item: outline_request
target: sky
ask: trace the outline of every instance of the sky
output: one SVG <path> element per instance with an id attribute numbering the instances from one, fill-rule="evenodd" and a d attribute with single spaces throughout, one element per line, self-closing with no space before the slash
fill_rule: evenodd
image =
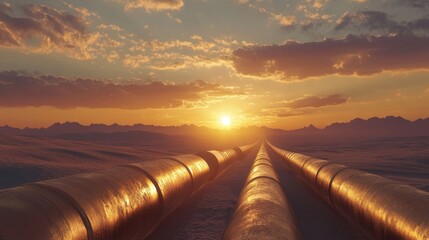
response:
<path id="1" fill-rule="evenodd" d="M 429 0 L 303 0 L 299 1 L 261 0 L 45 0 L 10 0 L 0 2 L 0 125 L 19 127 L 47 127 L 55 122 L 76 121 L 81 123 L 178 125 L 189 124 L 219 128 L 228 116 L 232 127 L 243 127 L 253 125 L 289 129 L 301 128 L 310 124 L 320 127 L 357 118 L 381 117 L 391 115 L 404 117 L 411 120 L 429 117 Z"/>

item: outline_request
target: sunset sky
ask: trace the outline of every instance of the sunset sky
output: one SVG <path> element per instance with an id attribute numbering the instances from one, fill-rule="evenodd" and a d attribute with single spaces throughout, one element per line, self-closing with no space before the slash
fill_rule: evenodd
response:
<path id="1" fill-rule="evenodd" d="M 0 2 L 0 124 L 18 127 L 46 127 L 55 122 L 77 121 L 83 124 L 100 123 L 174 125 L 191 124 L 219 127 L 226 115 L 230 117 L 232 127 L 259 125 L 288 129 L 300 128 L 310 124 L 321 127 L 334 122 L 348 121 L 356 117 L 365 118 L 376 116 L 398 115 L 412 120 L 429 117 L 429 0 L 306 0 L 302 1 L 256 0 L 83 0 L 64 1 L 14 0 Z"/>

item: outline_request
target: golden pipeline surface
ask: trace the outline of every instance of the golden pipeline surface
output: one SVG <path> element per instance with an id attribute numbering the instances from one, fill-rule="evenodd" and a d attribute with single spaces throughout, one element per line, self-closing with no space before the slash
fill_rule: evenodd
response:
<path id="1" fill-rule="evenodd" d="M 302 239 L 301 235 L 296 226 L 293 213 L 282 190 L 276 173 L 274 169 L 264 146 L 262 145 L 255 159 L 240 196 L 236 209 L 227 229 L 224 234 L 223 239 L 238 239 L 242 240 L 253 239 Z"/>
<path id="2" fill-rule="evenodd" d="M 376 239 L 411 239 L 420 240 L 429 239 L 429 193 L 422 191 L 410 186 L 379 176 L 358 170 L 349 168 L 343 165 L 332 163 L 328 161 L 280 149 L 270 144 L 274 151 L 282 157 L 295 172 L 295 173 L 303 178 L 309 186 L 313 189 L 346 219 L 353 225 L 357 225 L 365 232 Z"/>
<path id="3" fill-rule="evenodd" d="M 247 147 L 205 152 L 203 156 L 191 155 L 185 155 L 169 157 L 162 159 L 120 166 L 97 172 L 81 174 L 38 182 L 0 191 L 0 240 L 54 240 L 65 239 L 69 240 L 100 239 L 125 240 L 142 239 L 148 235 L 159 223 L 164 218 L 190 197 L 193 193 L 205 185 L 211 177 L 216 176 L 235 161 L 249 152 L 252 148 Z M 210 164 L 215 165 L 216 169 L 211 169 Z"/>

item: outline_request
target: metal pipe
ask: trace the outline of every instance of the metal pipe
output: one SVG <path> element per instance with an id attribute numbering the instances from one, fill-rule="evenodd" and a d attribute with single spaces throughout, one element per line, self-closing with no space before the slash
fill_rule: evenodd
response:
<path id="1" fill-rule="evenodd" d="M 248 152 L 258 145 L 258 143 L 253 143 L 255 144 L 251 144 L 237 147 L 243 152 Z"/>
<path id="2" fill-rule="evenodd" d="M 23 185 L 13 188 L 0 191 L 0 240 L 11 240 L 32 239 L 37 240 L 82 239 L 114 239 L 123 240 L 143 239 L 155 228 L 164 217 L 168 215 L 195 192 L 206 184 L 211 177 L 218 175 L 233 162 L 251 150 L 247 148 L 237 148 L 220 151 L 210 151 L 197 155 L 187 155 L 175 156 L 157 160 L 120 166 L 101 171 L 70 176 Z M 210 164 L 218 165 L 217 171 L 213 171 Z"/>
<path id="3" fill-rule="evenodd" d="M 352 225 L 357 225 L 370 236 L 376 239 L 420 239 L 429 239 L 429 193 L 404 184 L 362 171 L 350 168 L 343 165 L 332 163 L 328 161 L 284 150 L 269 144 L 274 151 L 287 161 L 288 164 L 296 174 L 300 175 L 310 187 L 311 187 Z"/>
<path id="4" fill-rule="evenodd" d="M 302 239 L 301 233 L 297 229 L 293 212 L 283 192 L 276 172 L 272 165 L 264 145 L 262 145 L 255 159 L 241 194 L 235 211 L 231 221 L 223 236 L 223 239 L 240 239 L 244 240 L 251 239 Z"/>

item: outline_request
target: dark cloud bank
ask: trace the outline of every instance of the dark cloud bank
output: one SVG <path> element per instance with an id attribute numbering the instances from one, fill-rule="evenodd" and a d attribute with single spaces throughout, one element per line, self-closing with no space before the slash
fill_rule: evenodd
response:
<path id="1" fill-rule="evenodd" d="M 235 69 L 240 73 L 246 75 L 259 76 L 282 75 L 286 78 L 296 78 L 301 79 L 311 77 L 316 77 L 334 74 L 347 75 L 370 75 L 386 71 L 403 71 L 429 68 L 429 37 L 419 36 L 411 34 L 396 34 L 398 35 L 380 36 L 361 36 L 349 35 L 343 39 L 334 40 L 329 38 L 319 42 L 309 42 L 303 43 L 291 42 L 281 45 L 276 45 L 254 46 L 237 49 L 233 54 L 233 60 Z"/>
<path id="2" fill-rule="evenodd" d="M 110 108 L 133 109 L 156 108 L 168 108 L 181 107 L 190 102 L 206 100 L 210 97 L 218 97 L 242 94 L 235 90 L 224 87 L 218 84 L 208 83 L 200 80 L 181 84 L 166 84 L 159 82 L 153 82 L 142 85 L 132 84 L 124 85 L 120 85 L 98 80 L 90 79 L 68 79 L 60 77 L 50 76 L 38 76 L 24 75 L 14 71 L 5 71 L 0 73 L 0 106 L 7 107 L 20 107 L 31 106 L 35 107 L 46 106 L 51 106 L 59 108 L 73 108 L 77 107 L 96 108 Z"/>
<path id="3" fill-rule="evenodd" d="M 429 30 L 429 18 L 421 18 L 409 21 L 405 21 L 399 22 L 395 21 L 387 14 L 383 12 L 379 11 L 359 11 L 357 12 L 346 12 L 337 22 L 334 30 L 338 31 L 347 30 L 347 31 L 360 30 L 365 32 L 370 31 L 378 30 L 387 34 L 412 34 L 421 33 L 425 32 Z"/>

